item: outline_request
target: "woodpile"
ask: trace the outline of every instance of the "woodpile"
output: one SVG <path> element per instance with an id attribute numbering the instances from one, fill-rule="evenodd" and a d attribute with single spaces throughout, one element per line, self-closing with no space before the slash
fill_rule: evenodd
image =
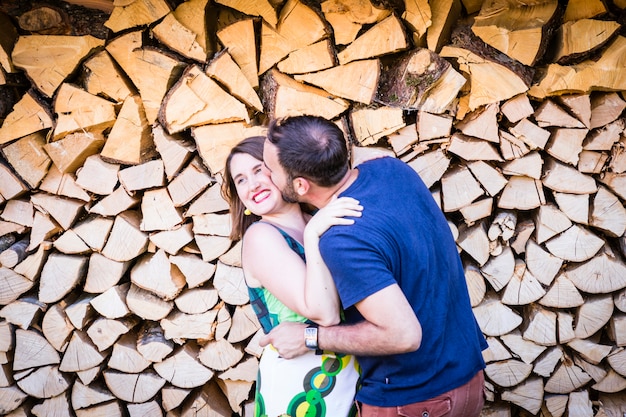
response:
<path id="1" fill-rule="evenodd" d="M 77 0 L 49 3 L 3 0 L 0 26 L 0 414 L 10 416 L 164 416 L 250 416 L 259 353 L 259 326 L 250 306 L 241 268 L 238 242 L 230 242 L 228 209 L 219 192 L 224 159 L 230 148 L 242 138 L 263 133 L 268 119 L 306 113 L 336 120 L 352 141 L 354 163 L 382 153 L 402 159 L 421 175 L 448 218 L 463 260 L 474 312 L 491 348 L 485 351 L 487 395 L 483 416 L 623 416 L 626 412 L 626 41 L 621 23 L 626 15 L 625 0 L 484 0 L 326 0 L 317 2 L 256 0 Z"/>

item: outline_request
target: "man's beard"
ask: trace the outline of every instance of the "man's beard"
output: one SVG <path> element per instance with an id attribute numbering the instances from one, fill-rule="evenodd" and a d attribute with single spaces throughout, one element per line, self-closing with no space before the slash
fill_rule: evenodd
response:
<path id="1" fill-rule="evenodd" d="M 289 181 L 285 188 L 286 189 L 281 190 L 281 194 L 284 201 L 288 203 L 297 203 L 299 202 L 297 193 L 296 193 L 294 188 L 293 187 L 293 181 Z"/>

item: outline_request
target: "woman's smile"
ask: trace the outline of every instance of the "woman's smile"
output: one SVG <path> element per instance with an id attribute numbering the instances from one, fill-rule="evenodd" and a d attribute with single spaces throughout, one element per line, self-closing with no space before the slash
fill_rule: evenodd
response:
<path id="1" fill-rule="evenodd" d="M 259 204 L 269 198 L 271 193 L 269 189 L 264 189 L 252 195 L 252 199 L 255 203 Z"/>

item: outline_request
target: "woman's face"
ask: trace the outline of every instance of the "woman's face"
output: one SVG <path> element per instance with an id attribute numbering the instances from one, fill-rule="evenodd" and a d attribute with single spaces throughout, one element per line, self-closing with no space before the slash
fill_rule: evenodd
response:
<path id="1" fill-rule="evenodd" d="M 283 200 L 280 192 L 271 179 L 268 171 L 263 162 L 246 153 L 240 153 L 232 156 L 230 163 L 230 169 L 237 193 L 243 204 L 253 213 L 260 216 L 277 210 L 281 205 L 285 204 Z"/>

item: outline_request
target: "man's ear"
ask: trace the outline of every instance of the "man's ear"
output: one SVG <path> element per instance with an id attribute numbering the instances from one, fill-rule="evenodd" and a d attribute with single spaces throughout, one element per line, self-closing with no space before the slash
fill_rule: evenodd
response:
<path id="1" fill-rule="evenodd" d="M 309 181 L 306 179 L 302 177 L 298 177 L 293 180 L 293 188 L 297 195 L 302 196 L 306 195 L 310 189 L 311 185 Z"/>

